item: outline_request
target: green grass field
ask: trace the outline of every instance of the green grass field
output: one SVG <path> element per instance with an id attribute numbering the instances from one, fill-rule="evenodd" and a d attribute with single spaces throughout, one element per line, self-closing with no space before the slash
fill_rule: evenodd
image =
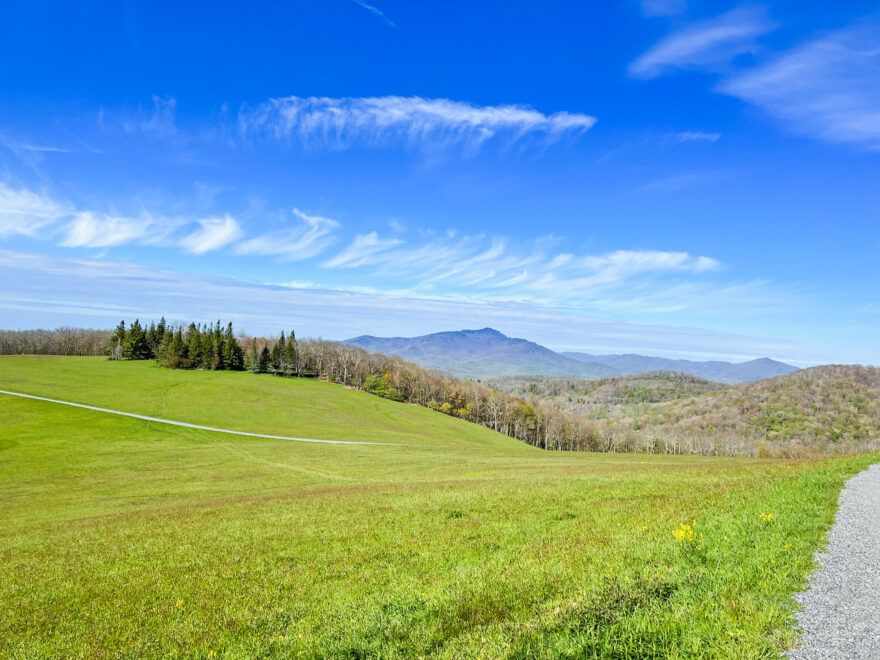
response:
<path id="1" fill-rule="evenodd" d="M 877 455 L 805 461 L 548 453 L 448 416 L 320 382 L 225 372 L 177 372 L 146 363 L 114 363 L 95 358 L 15 357 L 0 357 L 0 388 L 211 426 L 282 435 L 396 443 L 392 446 L 321 445 L 240 437 L 164 425 L 0 395 L 0 657 L 170 657 L 217 658 L 284 657 L 774 657 L 793 643 L 791 596 L 801 587 L 832 518 L 844 479 L 877 460 Z M 695 520 L 695 537 L 678 540 L 672 531 Z"/>

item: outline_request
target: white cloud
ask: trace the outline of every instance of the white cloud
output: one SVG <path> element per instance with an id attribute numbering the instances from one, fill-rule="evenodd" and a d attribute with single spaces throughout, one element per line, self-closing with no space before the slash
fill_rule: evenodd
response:
<path id="1" fill-rule="evenodd" d="M 700 131 L 686 131 L 676 133 L 672 136 L 677 143 L 694 142 L 715 142 L 721 138 L 721 134 L 717 133 Z"/>
<path id="2" fill-rule="evenodd" d="M 239 223 L 228 214 L 224 217 L 208 218 L 198 220 L 200 228 L 182 239 L 180 243 L 183 248 L 192 253 L 200 254 L 219 249 L 239 239 L 243 233 Z"/>
<path id="3" fill-rule="evenodd" d="M 875 22 L 851 27 L 812 41 L 786 52 L 770 63 L 748 70 L 721 83 L 718 90 L 763 108 L 793 131 L 826 141 L 859 144 L 876 149 L 880 144 L 880 86 L 877 81 L 880 70 L 880 30 Z"/>
<path id="4" fill-rule="evenodd" d="M 56 202 L 50 198 L 25 189 L 15 190 L 0 181 L 0 236 L 16 235 L 35 236 L 44 228 L 49 226 L 70 215 L 71 209 L 66 205 Z"/>
<path id="5" fill-rule="evenodd" d="M 459 145 L 476 148 L 496 136 L 503 136 L 514 142 L 528 136 L 541 136 L 546 139 L 556 139 L 565 134 L 577 134 L 589 129 L 596 122 L 595 118 L 583 114 L 560 112 L 547 115 L 524 105 L 479 106 L 450 100 L 392 96 L 363 98 L 292 97 L 273 99 L 250 111 L 243 110 L 240 115 L 240 129 L 244 135 L 266 135 L 279 139 L 295 139 L 304 145 L 333 149 L 345 149 L 355 146 L 384 147 L 402 144 L 410 148 L 433 149 Z"/>
<path id="6" fill-rule="evenodd" d="M 701 68 L 725 64 L 737 55 L 756 50 L 756 38 L 775 29 L 775 24 L 768 19 L 762 9 L 753 7 L 742 7 L 727 12 L 715 18 L 692 23 L 662 40 L 634 61 L 628 68 L 631 77 L 649 79 L 676 69 Z"/>
<path id="7" fill-rule="evenodd" d="M 147 215 L 137 218 L 96 213 L 89 211 L 80 211 L 75 213 L 72 220 L 66 224 L 63 230 L 64 236 L 61 245 L 68 247 L 113 247 L 132 243 L 147 244 L 157 244 L 170 235 L 181 223 L 172 219 Z"/>
<path id="8" fill-rule="evenodd" d="M 368 11 L 378 18 L 384 23 L 390 27 L 396 27 L 396 24 L 388 18 L 382 11 L 375 7 L 366 3 L 362 0 L 353 0 L 351 1 Z"/>
<path id="9" fill-rule="evenodd" d="M 337 255 L 326 262 L 324 266 L 330 268 L 337 268 L 341 267 L 348 268 L 361 266 L 377 262 L 377 257 L 384 252 L 403 243 L 398 239 L 381 239 L 375 231 L 364 235 L 357 235 L 350 245 Z"/>
<path id="10" fill-rule="evenodd" d="M 267 233 L 245 241 L 238 245 L 235 252 L 244 255 L 275 255 L 287 260 L 299 260 L 312 257 L 324 251 L 333 241 L 331 234 L 339 227 L 339 223 L 329 218 L 308 215 L 294 208 L 293 213 L 302 221 L 298 226 Z"/>
<path id="11" fill-rule="evenodd" d="M 152 134 L 162 136 L 173 135 L 176 131 L 175 117 L 176 111 L 176 99 L 172 97 L 162 98 L 153 94 L 152 99 L 153 107 L 152 112 L 146 119 L 140 110 L 135 116 L 122 120 L 122 126 L 124 131 L 129 134 L 136 133 Z"/>

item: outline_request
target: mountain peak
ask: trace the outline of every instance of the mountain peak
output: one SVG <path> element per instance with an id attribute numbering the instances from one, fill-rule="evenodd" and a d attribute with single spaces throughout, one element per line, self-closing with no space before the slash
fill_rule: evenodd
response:
<path id="1" fill-rule="evenodd" d="M 477 335 L 481 336 L 502 338 L 507 339 L 508 337 L 499 331 L 494 329 L 490 327 L 485 327 L 481 329 L 475 330 L 466 329 L 459 332 L 466 334 Z"/>

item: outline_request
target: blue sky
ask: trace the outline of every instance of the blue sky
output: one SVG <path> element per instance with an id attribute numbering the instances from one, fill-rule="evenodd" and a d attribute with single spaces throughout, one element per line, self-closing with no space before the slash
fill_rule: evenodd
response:
<path id="1" fill-rule="evenodd" d="M 230 319 L 253 333 L 295 327 L 301 336 L 405 335 L 487 325 L 558 348 L 738 360 L 767 355 L 802 365 L 823 362 L 880 363 L 880 21 L 875 2 L 735 4 L 656 0 L 604 3 L 446 3 L 336 0 L 324 2 L 215 3 L 23 3 L 5 8 L 0 28 L 0 327 L 109 326 L 121 318 Z"/>

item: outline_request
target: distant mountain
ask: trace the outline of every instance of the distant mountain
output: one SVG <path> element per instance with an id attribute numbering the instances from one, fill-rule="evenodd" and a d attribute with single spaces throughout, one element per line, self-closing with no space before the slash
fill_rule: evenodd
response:
<path id="1" fill-rule="evenodd" d="M 788 374 L 799 370 L 796 367 L 767 358 L 762 358 L 740 363 L 732 363 L 721 361 L 711 361 L 699 362 L 680 359 L 670 359 L 632 354 L 606 355 L 597 355 L 575 352 L 563 352 L 563 356 L 589 364 L 603 364 L 613 368 L 622 374 L 636 374 L 654 371 L 675 371 L 685 373 L 723 383 L 735 383 L 758 380 Z"/>
<path id="2" fill-rule="evenodd" d="M 620 371 L 607 365 L 576 360 L 524 339 L 510 338 L 490 327 L 479 330 L 465 330 L 439 333 L 409 338 L 400 337 L 384 338 L 369 336 L 362 336 L 346 340 L 341 343 L 360 347 L 368 351 L 398 356 L 426 367 L 446 372 L 459 377 L 478 378 L 519 375 L 569 376 L 583 378 L 607 377 L 617 375 Z"/>

